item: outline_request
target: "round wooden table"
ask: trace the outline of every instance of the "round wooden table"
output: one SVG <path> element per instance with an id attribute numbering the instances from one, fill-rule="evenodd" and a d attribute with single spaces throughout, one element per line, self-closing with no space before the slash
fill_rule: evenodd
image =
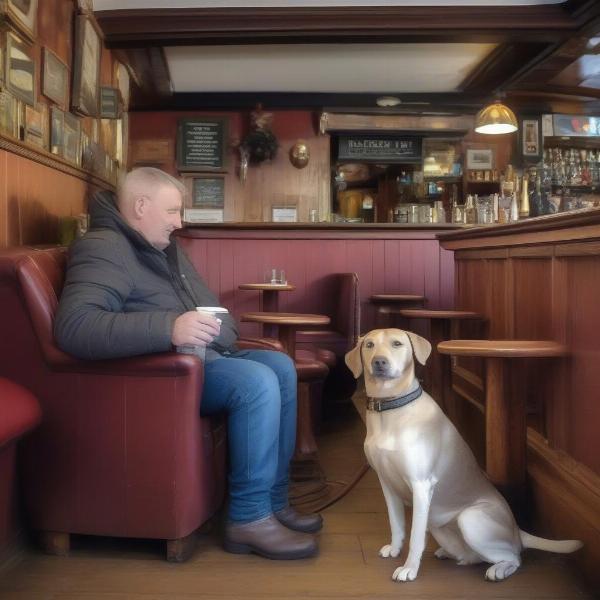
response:
<path id="1" fill-rule="evenodd" d="M 326 325 L 330 324 L 330 317 L 325 315 L 313 314 L 269 312 L 260 311 L 258 312 L 246 312 L 241 315 L 241 321 L 246 322 L 254 322 L 276 326 L 278 330 L 278 337 L 287 353 L 293 358 L 295 357 L 296 331 L 299 327 Z"/>
<path id="2" fill-rule="evenodd" d="M 410 294 L 374 294 L 370 296 L 370 302 L 376 306 L 376 323 L 377 327 L 398 327 L 406 330 L 405 321 L 400 314 L 400 310 L 413 307 L 422 307 L 425 301 L 424 295 Z"/>
<path id="3" fill-rule="evenodd" d="M 256 291 L 261 291 L 259 303 L 260 311 L 265 312 L 279 312 L 279 292 L 286 291 L 294 291 L 297 287 L 292 284 L 250 283 L 245 283 L 238 286 L 239 290 Z M 263 335 L 266 337 L 276 337 L 275 332 L 275 326 L 268 324 L 263 324 Z"/>

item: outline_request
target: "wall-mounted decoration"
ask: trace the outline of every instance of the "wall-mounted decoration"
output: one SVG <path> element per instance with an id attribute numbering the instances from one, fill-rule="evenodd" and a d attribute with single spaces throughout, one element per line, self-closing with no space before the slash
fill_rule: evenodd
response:
<path id="1" fill-rule="evenodd" d="M 310 151 L 307 143 L 303 140 L 298 140 L 291 148 L 289 153 L 290 159 L 291 164 L 296 168 L 301 169 L 307 166 L 310 158 Z"/>
<path id="2" fill-rule="evenodd" d="M 42 92 L 45 96 L 57 104 L 61 109 L 66 109 L 68 100 L 68 70 L 66 64 L 59 59 L 56 54 L 47 48 L 43 48 L 43 63 Z"/>
<path id="3" fill-rule="evenodd" d="M 132 161 L 134 165 L 143 162 L 147 164 L 150 163 L 158 165 L 164 165 L 172 161 L 174 156 L 173 143 L 171 139 L 143 139 L 141 140 L 133 140 L 131 144 L 131 151 Z M 123 138 L 123 147 L 127 141 Z"/>
<path id="4" fill-rule="evenodd" d="M 272 222 L 297 222 L 297 206 L 272 206 Z"/>
<path id="5" fill-rule="evenodd" d="M 0 18 L 8 22 L 14 26 L 31 40 L 35 38 L 37 26 L 37 18 L 38 0 L 0 0 Z"/>
<path id="6" fill-rule="evenodd" d="M 36 94 L 35 83 L 36 67 L 34 57 L 34 49 L 32 45 L 26 43 L 15 34 L 11 32 L 7 32 L 6 37 L 6 86 L 15 96 L 31 106 L 35 105 Z"/>
<path id="7" fill-rule="evenodd" d="M 63 146 L 63 155 L 65 159 L 79 166 L 81 161 L 80 144 L 81 133 L 80 135 L 81 124 L 80 119 L 76 116 L 69 113 L 64 113 Z"/>
<path id="8" fill-rule="evenodd" d="M 177 169 L 182 172 L 205 171 L 215 171 L 224 172 L 226 168 L 226 147 L 228 124 L 227 118 L 208 118 L 199 117 L 180 119 L 178 123 L 177 146 Z"/>
<path id="9" fill-rule="evenodd" d="M 493 169 L 493 149 L 482 149 L 470 148 L 466 150 L 466 169 Z"/>
<path id="10" fill-rule="evenodd" d="M 80 147 L 80 156 L 81 154 L 80 162 L 83 169 L 90 171 L 93 169 L 94 161 L 93 153 L 91 145 L 91 141 L 89 136 L 82 128 L 81 132 Z"/>
<path id="11" fill-rule="evenodd" d="M 519 130 L 520 140 L 520 146 L 522 155 L 525 161 L 530 162 L 537 162 L 541 159 L 543 150 L 542 147 L 541 126 L 539 117 L 521 117 Z"/>
<path id="12" fill-rule="evenodd" d="M 184 210 L 184 221 L 188 223 L 215 223 L 224 221 L 224 209 L 200 209 L 196 208 L 190 209 L 188 208 Z"/>
<path id="13" fill-rule="evenodd" d="M 553 131 L 554 136 L 578 136 L 585 137 L 600 136 L 600 118 L 591 116 L 579 115 L 553 114 Z"/>
<path id="14" fill-rule="evenodd" d="M 116 139 L 116 133 L 115 120 L 111 119 L 100 119 L 100 130 L 101 144 L 108 156 L 113 157 L 115 156 Z"/>
<path id="15" fill-rule="evenodd" d="M 404 164 L 420 163 L 422 159 L 421 150 L 421 138 L 389 134 L 353 134 L 351 135 L 340 135 L 338 139 L 338 160 L 350 161 Z"/>
<path id="16" fill-rule="evenodd" d="M 277 153 L 278 145 L 277 139 L 271 130 L 273 115 L 262 110 L 262 105 L 259 104 L 255 110 L 251 112 L 251 130 L 242 141 L 241 145 L 248 154 L 248 159 L 251 164 L 258 164 L 264 161 L 273 159 Z"/>
<path id="17" fill-rule="evenodd" d="M 17 122 L 17 99 L 6 90 L 0 90 L 0 131 L 13 137 L 18 137 Z"/>
<path id="18" fill-rule="evenodd" d="M 121 114 L 121 108 L 120 93 L 117 88 L 107 87 L 100 87 L 100 117 L 106 119 L 118 119 Z"/>
<path id="19" fill-rule="evenodd" d="M 128 111 L 129 107 L 130 89 L 130 76 L 126 66 L 121 63 L 116 62 L 114 67 L 115 71 L 115 79 L 119 90 L 124 111 Z"/>
<path id="20" fill-rule="evenodd" d="M 50 152 L 59 156 L 63 156 L 64 134 L 64 111 L 63 111 L 56 107 L 51 107 L 50 128 Z"/>
<path id="21" fill-rule="evenodd" d="M 46 104 L 39 103 L 34 107 L 27 105 L 25 107 L 25 127 L 24 140 L 28 143 L 47 149 L 48 145 L 48 109 Z"/>
<path id="22" fill-rule="evenodd" d="M 76 20 L 76 29 L 73 69 L 73 84 L 71 102 L 74 111 L 91 116 L 97 116 L 99 108 L 99 80 L 101 53 L 101 40 L 93 19 L 86 15 L 77 15 Z"/>
<path id="23" fill-rule="evenodd" d="M 225 181 L 224 177 L 194 177 L 192 180 L 192 188 L 191 193 L 192 207 L 197 208 L 224 209 L 225 193 Z"/>

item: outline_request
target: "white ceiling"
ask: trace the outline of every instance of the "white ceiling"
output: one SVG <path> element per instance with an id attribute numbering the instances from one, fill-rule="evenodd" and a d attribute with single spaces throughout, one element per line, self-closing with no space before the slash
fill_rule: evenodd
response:
<path id="1" fill-rule="evenodd" d="M 170 47 L 165 49 L 173 86 L 175 92 L 359 92 L 377 93 L 386 92 L 441 92 L 454 91 L 460 83 L 494 48 L 494 44 L 447 43 L 443 44 L 303 44 L 228 46 Z"/>
<path id="2" fill-rule="evenodd" d="M 212 8 L 277 7 L 321 7 L 344 6 L 510 6 L 558 4 L 566 0 L 420 0 L 379 0 L 371 2 L 363 0 L 254 0 L 247 1 L 240 0 L 93 0 L 95 11 L 108 10 L 154 8 Z"/>

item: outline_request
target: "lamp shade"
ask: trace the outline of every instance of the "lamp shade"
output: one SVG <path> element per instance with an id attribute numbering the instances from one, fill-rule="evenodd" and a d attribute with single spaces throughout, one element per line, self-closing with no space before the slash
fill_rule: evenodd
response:
<path id="1" fill-rule="evenodd" d="M 485 134 L 503 134 L 515 132 L 518 128 L 518 123 L 515 115 L 511 109 L 499 102 L 494 102 L 478 112 L 475 118 L 475 132 Z"/>

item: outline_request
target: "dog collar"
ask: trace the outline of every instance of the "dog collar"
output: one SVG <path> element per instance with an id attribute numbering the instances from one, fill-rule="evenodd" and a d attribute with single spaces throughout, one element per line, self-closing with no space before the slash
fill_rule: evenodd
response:
<path id="1" fill-rule="evenodd" d="M 397 408 L 407 405 L 419 397 L 423 391 L 420 383 L 417 388 L 408 394 L 397 397 L 376 399 L 370 398 L 367 399 L 367 410 L 370 410 L 380 412 Z"/>

